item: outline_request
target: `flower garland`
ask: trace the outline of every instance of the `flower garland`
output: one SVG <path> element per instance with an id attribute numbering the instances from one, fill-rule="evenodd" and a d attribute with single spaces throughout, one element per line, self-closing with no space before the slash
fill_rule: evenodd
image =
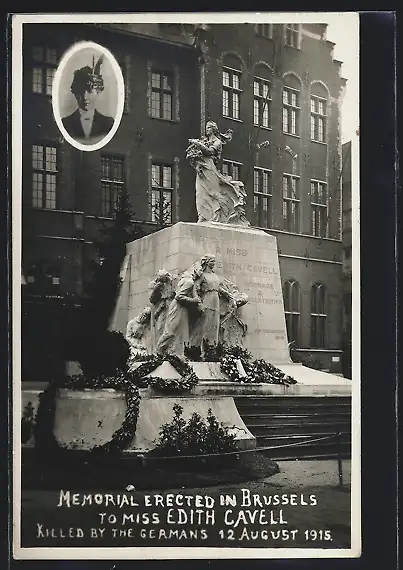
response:
<path id="1" fill-rule="evenodd" d="M 220 362 L 220 370 L 224 373 L 234 382 L 247 383 L 266 383 L 284 385 L 288 386 L 297 383 L 296 380 L 271 364 L 262 359 L 256 359 L 251 362 L 251 356 L 248 351 L 242 350 L 238 347 L 226 347 Z M 247 376 L 242 375 L 237 365 L 237 361 L 241 362 Z"/>
<path id="2" fill-rule="evenodd" d="M 56 404 L 60 389 L 77 390 L 91 389 L 93 390 L 112 389 L 124 391 L 127 408 L 123 425 L 113 433 L 111 440 L 102 445 L 95 446 L 89 452 L 98 455 L 109 453 L 118 453 L 126 449 L 135 436 L 141 399 L 138 388 L 150 386 L 164 392 L 177 393 L 191 390 L 198 383 L 198 379 L 190 365 L 175 355 L 169 355 L 162 357 L 157 355 L 147 359 L 138 367 L 127 372 L 117 370 L 115 376 L 99 376 L 92 378 L 88 378 L 82 375 L 75 375 L 63 380 L 51 382 L 41 395 L 34 429 L 36 449 L 40 451 L 55 451 L 61 447 L 56 440 L 53 432 Z M 165 361 L 167 359 L 183 378 L 177 379 L 166 379 L 159 377 L 144 378 Z"/>

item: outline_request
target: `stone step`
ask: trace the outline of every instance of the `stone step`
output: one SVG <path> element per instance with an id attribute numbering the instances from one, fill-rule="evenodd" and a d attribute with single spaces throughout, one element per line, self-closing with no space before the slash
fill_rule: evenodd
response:
<path id="1" fill-rule="evenodd" d="M 269 425 L 273 426 L 286 423 L 296 425 L 307 422 L 320 424 L 337 421 L 343 421 L 349 424 L 351 417 L 351 413 L 347 411 L 336 412 L 330 413 L 326 412 L 306 413 L 305 411 L 301 413 L 284 414 L 262 413 L 245 413 L 241 409 L 242 416 L 245 422 L 249 425 Z"/>
<path id="2" fill-rule="evenodd" d="M 269 435 L 283 434 L 287 436 L 292 433 L 310 436 L 315 434 L 319 429 L 321 433 L 326 433 L 328 434 L 341 432 L 350 433 L 351 428 L 348 422 L 333 422 L 325 424 L 322 424 L 307 422 L 303 424 L 289 424 L 271 425 L 263 424 L 253 425 L 245 421 L 243 417 L 245 423 L 250 431 L 257 437 L 262 436 Z"/>

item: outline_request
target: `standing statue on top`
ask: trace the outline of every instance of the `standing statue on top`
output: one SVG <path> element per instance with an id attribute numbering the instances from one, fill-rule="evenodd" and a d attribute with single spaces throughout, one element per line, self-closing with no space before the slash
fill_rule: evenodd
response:
<path id="1" fill-rule="evenodd" d="M 189 139 L 190 144 L 186 151 L 186 157 L 197 172 L 196 181 L 196 206 L 198 214 L 198 222 L 218 222 L 246 226 L 250 225 L 245 215 L 246 193 L 242 182 L 233 180 L 230 176 L 226 176 L 218 171 L 217 165 L 221 155 L 223 145 L 232 140 L 232 130 L 228 130 L 225 134 L 220 132 L 216 123 L 209 120 L 206 125 L 206 135 L 198 139 Z"/>

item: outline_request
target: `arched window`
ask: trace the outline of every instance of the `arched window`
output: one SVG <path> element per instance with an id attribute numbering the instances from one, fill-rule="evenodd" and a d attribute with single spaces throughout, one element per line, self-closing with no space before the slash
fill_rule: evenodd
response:
<path id="1" fill-rule="evenodd" d="M 326 293 L 325 286 L 320 283 L 316 283 L 312 286 L 311 293 L 311 348 L 325 348 L 326 326 L 326 320 L 327 316 L 326 311 Z"/>
<path id="2" fill-rule="evenodd" d="M 240 119 L 241 89 L 242 61 L 237 56 L 230 54 L 226 54 L 223 60 L 223 81 L 222 104 L 222 110 L 223 116 L 235 119 Z"/>
<path id="3" fill-rule="evenodd" d="M 298 282 L 292 279 L 285 281 L 283 288 L 283 293 L 285 314 L 288 338 L 288 342 L 294 342 L 297 347 L 299 342 L 300 305 L 300 287 Z"/>
<path id="4" fill-rule="evenodd" d="M 311 140 L 317 142 L 326 143 L 327 139 L 327 124 L 328 102 L 328 93 L 325 87 L 321 83 L 314 82 L 311 87 Z"/>
<path id="5" fill-rule="evenodd" d="M 254 73 L 254 108 L 253 112 L 254 120 L 254 125 L 266 128 L 271 128 L 271 81 L 270 83 L 271 76 L 270 69 L 266 66 L 261 64 L 256 66 Z"/>
<path id="6" fill-rule="evenodd" d="M 300 136 L 300 100 L 301 92 L 300 94 L 301 85 L 299 79 L 293 74 L 290 73 L 285 75 L 284 79 L 283 96 L 283 132 L 291 135 Z"/>

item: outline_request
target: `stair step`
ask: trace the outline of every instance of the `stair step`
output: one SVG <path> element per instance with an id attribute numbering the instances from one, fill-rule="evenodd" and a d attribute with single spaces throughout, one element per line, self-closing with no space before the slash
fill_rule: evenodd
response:
<path id="1" fill-rule="evenodd" d="M 338 433 L 350 433 L 351 429 L 349 425 L 344 423 L 324 425 L 320 424 L 292 425 L 288 424 L 271 426 L 266 424 L 260 425 L 255 425 L 245 422 L 245 424 L 254 436 L 283 434 L 283 435 L 287 436 L 291 434 L 297 434 L 309 436 L 317 432 L 318 428 L 321 430 L 321 433 L 331 434 Z"/>
<path id="2" fill-rule="evenodd" d="M 322 425 L 326 425 L 336 423 L 340 423 L 351 424 L 351 414 L 334 414 L 330 416 L 326 414 L 319 416 L 310 414 L 298 415 L 282 415 L 260 414 L 251 415 L 242 413 L 242 418 L 247 425 L 265 425 L 269 426 L 284 425 L 303 425 L 307 424 Z"/>

